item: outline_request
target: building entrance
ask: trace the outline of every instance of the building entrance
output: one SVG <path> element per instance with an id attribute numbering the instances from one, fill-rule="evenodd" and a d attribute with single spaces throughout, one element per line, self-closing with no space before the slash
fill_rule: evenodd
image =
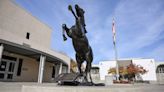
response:
<path id="1" fill-rule="evenodd" d="M 16 61 L 6 60 L 7 59 L 2 59 L 0 66 L 0 81 L 11 81 L 13 79 L 14 73 L 16 66 Z"/>

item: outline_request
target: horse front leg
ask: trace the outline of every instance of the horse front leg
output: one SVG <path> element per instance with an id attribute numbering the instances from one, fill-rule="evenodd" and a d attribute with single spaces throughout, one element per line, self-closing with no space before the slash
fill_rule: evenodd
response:
<path id="1" fill-rule="evenodd" d="M 68 8 L 69 11 L 71 11 L 77 21 L 78 18 L 73 10 L 71 5 L 69 5 Z"/>
<path id="2" fill-rule="evenodd" d="M 63 32 L 63 40 L 66 41 L 67 39 L 65 35 L 65 31 L 67 35 L 67 36 L 71 38 L 72 38 L 72 30 L 69 29 L 66 25 L 67 24 L 63 24 L 62 26 Z"/>
<path id="3" fill-rule="evenodd" d="M 63 40 L 66 41 L 67 39 L 65 35 L 66 28 L 67 28 L 65 23 L 64 25 L 63 23 L 62 28 Z"/>

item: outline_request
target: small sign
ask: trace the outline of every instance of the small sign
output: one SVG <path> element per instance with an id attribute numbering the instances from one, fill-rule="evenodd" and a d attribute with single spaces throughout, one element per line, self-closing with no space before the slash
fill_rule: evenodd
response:
<path id="1" fill-rule="evenodd" d="M 28 68 L 22 68 L 23 71 L 28 71 Z"/>

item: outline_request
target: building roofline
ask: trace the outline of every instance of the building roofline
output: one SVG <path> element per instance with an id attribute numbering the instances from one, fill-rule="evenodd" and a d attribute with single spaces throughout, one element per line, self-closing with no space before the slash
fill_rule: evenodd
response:
<path id="1" fill-rule="evenodd" d="M 147 59 L 154 59 L 152 58 L 121 58 L 117 60 L 119 61 L 123 60 L 121 61 L 128 60 L 134 60 Z M 100 60 L 104 62 L 105 61 L 117 61 L 115 60 Z"/>

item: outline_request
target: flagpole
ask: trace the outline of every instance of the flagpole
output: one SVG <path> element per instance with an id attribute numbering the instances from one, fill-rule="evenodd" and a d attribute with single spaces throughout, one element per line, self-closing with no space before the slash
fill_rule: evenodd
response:
<path id="1" fill-rule="evenodd" d="M 116 44 L 116 35 L 115 24 L 114 19 L 113 17 L 112 30 L 113 34 L 113 38 L 114 50 L 115 54 L 116 68 L 116 81 L 119 81 L 119 72 L 118 59 L 117 51 Z"/>
<path id="2" fill-rule="evenodd" d="M 118 59 L 117 52 L 116 43 L 114 43 L 114 47 L 115 55 L 116 67 L 116 80 L 119 81 L 119 70 L 118 63 Z"/>

